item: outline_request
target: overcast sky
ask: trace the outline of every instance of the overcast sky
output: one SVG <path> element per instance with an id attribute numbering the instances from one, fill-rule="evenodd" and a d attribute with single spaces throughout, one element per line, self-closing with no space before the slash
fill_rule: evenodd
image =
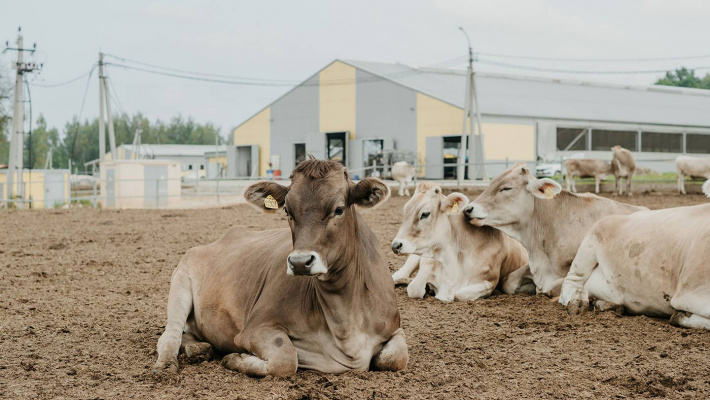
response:
<path id="1" fill-rule="evenodd" d="M 15 43 L 17 26 L 22 25 L 26 46 L 37 42 L 37 59 L 45 63 L 44 71 L 32 81 L 46 84 L 61 83 L 88 71 L 97 60 L 99 51 L 151 64 L 185 70 L 269 80 L 302 81 L 336 58 L 400 63 L 423 67 L 466 55 L 466 41 L 457 26 L 467 29 L 476 52 L 537 57 L 578 58 L 642 58 L 710 55 L 710 1 L 684 0 L 571 1 L 567 0 L 474 1 L 418 0 L 394 1 L 132 1 L 5 1 L 0 2 L 0 43 Z M 140 110 L 153 121 L 181 114 L 202 122 L 214 122 L 225 133 L 290 89 L 282 86 L 242 86 L 190 81 L 107 67 L 123 109 L 130 114 Z M 61 127 L 79 112 L 86 82 L 85 78 L 69 85 L 53 88 L 32 87 L 33 113 L 44 114 L 50 125 Z M 487 57 L 490 61 L 564 70 L 655 70 L 681 66 L 710 66 L 710 58 L 669 61 L 619 62 L 545 62 Z M 554 72 L 535 72 L 477 63 L 476 70 L 639 85 L 651 84 L 661 73 L 622 75 L 571 74 Z M 98 115 L 98 83 L 95 74 L 90 83 L 84 118 Z M 0 55 L 0 68 L 8 75 L 13 54 Z"/>

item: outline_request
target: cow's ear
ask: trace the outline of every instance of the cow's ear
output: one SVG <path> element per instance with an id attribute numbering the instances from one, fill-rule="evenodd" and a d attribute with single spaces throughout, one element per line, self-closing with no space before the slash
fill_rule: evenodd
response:
<path id="1" fill-rule="evenodd" d="M 455 192 L 450 194 L 442 201 L 441 206 L 441 211 L 450 214 L 456 214 L 460 212 L 469 202 L 468 197 L 461 193 Z"/>
<path id="2" fill-rule="evenodd" d="M 357 205 L 365 208 L 369 208 L 382 203 L 390 197 L 390 190 L 388 186 L 378 179 L 369 177 L 360 181 L 356 184 L 350 186 L 349 201 L 351 205 Z"/>
<path id="3" fill-rule="evenodd" d="M 528 190 L 535 196 L 542 199 L 552 199 L 561 192 L 562 188 L 558 183 L 548 178 L 544 178 L 540 179 L 531 178 L 528 185 Z"/>
<path id="4" fill-rule="evenodd" d="M 247 188 L 244 193 L 244 197 L 247 202 L 258 209 L 266 211 L 274 211 L 284 206 L 285 198 L 288 193 L 289 188 L 274 182 L 260 182 L 252 185 Z"/>

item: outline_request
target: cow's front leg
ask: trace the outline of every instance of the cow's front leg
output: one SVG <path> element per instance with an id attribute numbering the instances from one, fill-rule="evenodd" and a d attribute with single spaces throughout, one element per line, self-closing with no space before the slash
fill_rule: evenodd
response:
<path id="1" fill-rule="evenodd" d="M 396 285 L 407 284 L 412 281 L 411 276 L 414 271 L 419 267 L 421 257 L 412 253 L 407 259 L 404 265 L 397 271 L 391 276 L 395 284 Z"/>
<path id="2" fill-rule="evenodd" d="M 538 288 L 537 294 L 543 294 L 551 298 L 558 297 L 560 294 L 564 280 L 566 278 L 560 278 L 552 282 L 545 284 L 542 288 Z"/>
<path id="3" fill-rule="evenodd" d="M 394 334 L 379 353 L 374 356 L 371 362 L 371 369 L 381 371 L 395 371 L 404 370 L 408 363 L 408 349 L 404 332 L 400 327 Z"/>
<path id="4" fill-rule="evenodd" d="M 454 298 L 460 301 L 472 301 L 484 297 L 489 296 L 493 291 L 495 287 L 492 282 L 488 281 L 482 282 L 467 286 L 460 289 L 456 292 Z"/>
<path id="5" fill-rule="evenodd" d="M 254 377 L 263 377 L 268 375 L 285 376 L 295 373 L 298 367 L 297 352 L 290 339 L 283 330 L 270 329 L 256 332 L 250 335 L 250 339 L 245 341 L 235 337 L 235 345 L 244 348 L 250 353 L 234 353 L 226 355 L 222 361 L 222 365 L 228 369 L 238 371 L 246 375 Z"/>
<path id="6" fill-rule="evenodd" d="M 412 298 L 423 298 L 426 293 L 426 285 L 430 280 L 434 265 L 434 260 L 427 257 L 421 257 L 419 263 L 419 271 L 416 276 L 407 287 L 408 296 Z"/>

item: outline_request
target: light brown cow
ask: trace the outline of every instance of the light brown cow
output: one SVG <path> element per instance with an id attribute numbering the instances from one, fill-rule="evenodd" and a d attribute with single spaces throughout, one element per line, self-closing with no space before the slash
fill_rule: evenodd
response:
<path id="1" fill-rule="evenodd" d="M 570 159 L 564 161 L 566 176 L 567 190 L 570 191 L 570 185 L 572 193 L 577 193 L 574 178 L 577 177 L 583 178 L 592 177 L 595 179 L 595 193 L 600 193 L 600 181 L 606 179 L 606 176 L 612 174 L 612 168 L 611 164 L 603 160 L 583 159 Z"/>
<path id="2" fill-rule="evenodd" d="M 493 180 L 485 191 L 475 201 L 464 208 L 464 214 L 470 219 L 470 223 L 478 226 L 485 225 L 497 228 L 520 242 L 528 252 L 530 259 L 530 269 L 539 292 L 552 296 L 557 296 L 563 281 L 569 270 L 572 261 L 587 230 L 599 219 L 608 215 L 629 214 L 645 208 L 620 203 L 591 194 L 575 194 L 562 190 L 558 183 L 548 178 L 538 179 L 531 175 L 526 165 L 518 163 Z"/>
<path id="3" fill-rule="evenodd" d="M 506 294 L 521 291 L 535 292 L 528 266 L 528 256 L 521 244 L 494 228 L 472 226 L 461 212 L 470 200 L 464 195 L 456 192 L 444 197 L 440 187 L 432 183 L 425 182 L 418 185 L 414 195 L 404 207 L 404 218 L 398 233 L 391 246 L 394 254 L 412 254 L 403 267 L 392 276 L 395 283 L 405 283 L 418 266 L 419 271 L 407 288 L 408 296 L 416 298 L 423 298 L 428 283 L 436 293 L 435 298 L 444 301 L 469 301 L 490 295 L 497 286 Z"/>
<path id="4" fill-rule="evenodd" d="M 153 370 L 177 370 L 177 354 L 182 347 L 190 357 L 209 357 L 212 347 L 226 354 L 222 362 L 225 367 L 251 376 L 288 375 L 300 368 L 336 373 L 352 370 L 401 370 L 407 366 L 408 352 L 397 306 L 393 282 L 375 237 L 354 207 L 371 207 L 388 198 L 389 191 L 385 184 L 375 178 L 367 178 L 356 184 L 351 181 L 345 168 L 339 162 L 310 159 L 299 164 L 291 176 L 291 186 L 285 187 L 273 182 L 263 182 L 252 185 L 245 192 L 245 199 L 259 208 L 268 210 L 284 207 L 291 228 L 250 233 L 238 227 L 228 230 L 223 237 L 211 244 L 190 249 L 173 273 L 168 301 L 168 319 L 165 331 L 158 341 L 158 359 Z"/>
<path id="5" fill-rule="evenodd" d="M 405 161 L 401 161 L 394 164 L 391 170 L 392 179 L 399 183 L 398 195 L 403 196 L 405 195 L 410 196 L 409 186 L 416 172 L 415 166 L 411 166 Z"/>
<path id="6" fill-rule="evenodd" d="M 630 151 L 618 145 L 611 148 L 613 154 L 611 166 L 613 175 L 615 176 L 615 190 L 614 195 L 619 195 L 620 197 L 623 193 L 623 188 L 620 183 L 621 179 L 626 179 L 626 190 L 627 196 L 632 196 L 631 183 L 636 167 L 634 159 Z"/>
<path id="7" fill-rule="evenodd" d="M 569 314 L 575 315 L 588 310 L 590 297 L 605 303 L 603 309 L 621 305 L 628 313 L 670 318 L 673 325 L 710 330 L 710 238 L 710 204 L 650 211 L 642 211 L 629 215 L 604 217 L 592 226 L 582 242 L 568 274 L 563 284 L 559 302 L 567 307 Z"/>
<path id="8" fill-rule="evenodd" d="M 685 156 L 683 155 L 676 158 L 678 194 L 686 194 L 685 185 L 685 177 L 689 176 L 693 179 L 703 179 L 710 180 L 710 158 L 704 158 Z"/>

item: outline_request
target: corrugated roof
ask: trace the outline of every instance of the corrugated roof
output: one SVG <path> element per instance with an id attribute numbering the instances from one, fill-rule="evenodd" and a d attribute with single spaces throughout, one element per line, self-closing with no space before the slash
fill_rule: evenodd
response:
<path id="1" fill-rule="evenodd" d="M 680 88 L 661 86 L 629 86 L 484 73 L 476 73 L 476 81 L 481 112 L 485 115 L 524 117 L 668 125 L 695 127 L 710 127 L 710 90 Z M 352 66 L 454 105 L 463 109 L 466 76 L 464 71 L 417 68 L 400 64 L 339 60 Z"/>
<path id="2" fill-rule="evenodd" d="M 192 145 L 170 144 L 141 144 L 141 153 L 156 157 L 179 156 L 204 156 L 206 152 L 215 152 L 215 145 Z M 134 150 L 132 145 L 124 144 L 120 146 L 130 151 Z M 219 145 L 219 151 L 222 152 L 226 151 L 226 145 Z"/>

